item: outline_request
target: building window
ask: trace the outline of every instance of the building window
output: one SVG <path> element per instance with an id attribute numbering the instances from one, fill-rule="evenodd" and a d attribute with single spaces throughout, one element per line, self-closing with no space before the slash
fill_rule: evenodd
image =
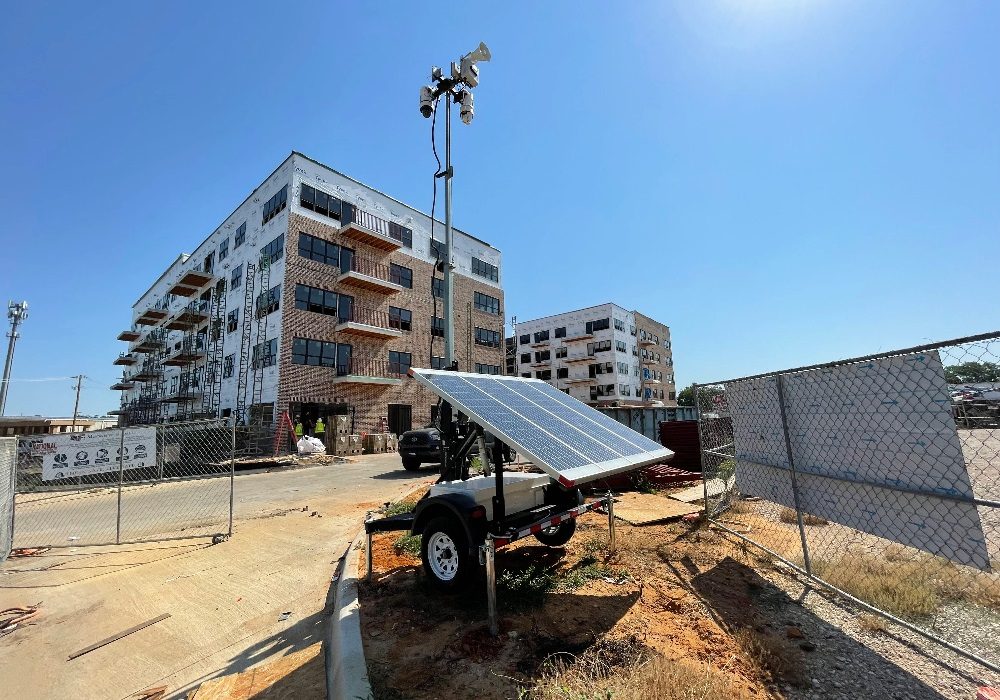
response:
<path id="1" fill-rule="evenodd" d="M 624 332 L 625 328 L 624 320 L 619 319 L 614 319 L 614 325 L 615 329 Z"/>
<path id="2" fill-rule="evenodd" d="M 390 263 L 390 281 L 404 287 L 413 289 L 413 276 L 412 269 L 394 263 Z"/>
<path id="3" fill-rule="evenodd" d="M 229 241 L 228 237 L 220 243 L 218 251 L 218 259 L 220 262 L 225 259 L 228 255 L 229 249 Z"/>
<path id="4" fill-rule="evenodd" d="M 566 338 L 566 327 L 560 327 L 555 329 L 554 336 L 556 338 Z"/>
<path id="5" fill-rule="evenodd" d="M 640 329 L 639 333 L 639 337 L 641 341 L 643 341 L 647 339 L 647 335 L 645 331 Z"/>
<path id="6" fill-rule="evenodd" d="M 445 357 L 433 356 L 431 358 L 431 369 L 445 369 L 447 365 L 446 366 Z"/>
<path id="7" fill-rule="evenodd" d="M 619 341 L 615 340 L 616 351 L 624 353 L 627 352 L 627 344 L 623 341 Z"/>
<path id="8" fill-rule="evenodd" d="M 522 373 L 521 376 L 523 378 L 531 378 L 531 373 L 529 372 L 525 373 Z"/>
<path id="9" fill-rule="evenodd" d="M 475 274 L 495 282 L 499 282 L 499 272 L 498 267 L 472 256 L 472 272 Z"/>
<path id="10" fill-rule="evenodd" d="M 262 225 L 267 223 L 275 217 L 287 207 L 287 192 L 288 186 L 285 185 L 265 203 L 262 212 Z"/>
<path id="11" fill-rule="evenodd" d="M 557 368 L 557 378 L 564 379 L 568 378 L 568 368 Z"/>
<path id="12" fill-rule="evenodd" d="M 434 239 L 430 239 L 430 256 L 438 260 L 443 260 L 445 257 L 445 242 Z"/>
<path id="13" fill-rule="evenodd" d="M 235 353 L 234 353 L 224 357 L 223 364 L 223 378 L 231 378 L 234 373 L 235 357 Z"/>
<path id="14" fill-rule="evenodd" d="M 432 316 L 431 325 L 431 337 L 444 337 L 445 333 L 444 324 L 444 319 L 440 317 Z"/>
<path id="15" fill-rule="evenodd" d="M 304 183 L 300 184 L 300 207 L 339 221 L 341 217 L 342 203 L 340 199 Z"/>
<path id="16" fill-rule="evenodd" d="M 677 399 L 676 398 L 676 394 L 674 391 L 670 391 L 668 395 L 668 399 L 672 401 Z"/>
<path id="17" fill-rule="evenodd" d="M 531 354 L 530 352 L 528 353 L 521 353 L 520 358 L 520 362 L 523 363 L 530 363 L 531 359 Z"/>
<path id="18" fill-rule="evenodd" d="M 493 375 L 497 375 L 501 374 L 501 369 L 499 365 L 495 365 L 475 363 L 476 373 Z"/>
<path id="19" fill-rule="evenodd" d="M 246 234 L 246 222 L 244 222 L 236 231 L 234 238 L 234 250 L 239 247 L 245 242 Z"/>
<path id="20" fill-rule="evenodd" d="M 564 346 L 555 349 L 555 355 L 556 359 L 567 358 L 568 348 Z"/>
<path id="21" fill-rule="evenodd" d="M 347 374 L 350 370 L 352 349 L 350 345 L 296 337 L 293 338 L 291 363 L 295 364 L 336 368 L 339 375 Z"/>
<path id="22" fill-rule="evenodd" d="M 635 326 L 631 324 L 630 329 L 630 333 L 632 336 L 636 336 L 637 330 Z"/>
<path id="23" fill-rule="evenodd" d="M 552 376 L 551 369 L 536 371 L 535 376 L 537 379 L 546 380 L 550 380 Z"/>
<path id="24" fill-rule="evenodd" d="M 274 264 L 283 257 L 284 243 L 284 234 L 281 234 L 265 246 L 262 252 L 261 257 L 262 261 L 266 258 L 270 264 Z"/>
<path id="25" fill-rule="evenodd" d="M 618 372 L 621 374 L 629 374 L 629 369 L 628 364 L 624 362 L 618 362 L 617 364 Z"/>
<path id="26" fill-rule="evenodd" d="M 411 354 L 406 352 L 389 351 L 389 372 L 396 374 L 406 374 L 411 366 Z"/>
<path id="27" fill-rule="evenodd" d="M 252 356 L 252 368 L 259 369 L 277 364 L 277 339 L 274 338 L 254 346 Z"/>
<path id="28" fill-rule="evenodd" d="M 523 334 L 519 336 L 519 344 L 523 345 L 528 344 L 530 344 L 530 334 Z"/>
<path id="29" fill-rule="evenodd" d="M 267 291 L 260 294 L 256 300 L 256 312 L 258 319 L 278 310 L 280 306 L 281 286 L 279 285 Z"/>
<path id="30" fill-rule="evenodd" d="M 535 332 L 534 335 L 534 343 L 540 343 L 549 340 L 549 333 L 548 329 L 543 331 Z"/>
<path id="31" fill-rule="evenodd" d="M 227 319 L 227 333 L 232 333 L 238 329 L 239 321 L 239 310 L 238 308 L 228 312 Z"/>
<path id="32" fill-rule="evenodd" d="M 611 340 L 603 340 L 605 341 L 592 342 L 587 344 L 587 349 L 588 355 L 592 356 L 600 352 L 611 351 Z"/>
<path id="33" fill-rule="evenodd" d="M 551 353 L 548 349 L 544 351 L 535 351 L 535 361 L 536 363 L 545 361 L 549 361 L 551 357 Z"/>
<path id="34" fill-rule="evenodd" d="M 343 322 L 349 319 L 351 315 L 351 310 L 354 300 L 351 296 L 300 284 L 296 284 L 295 294 L 295 308 L 301 310 L 337 317 L 339 322 Z"/>
<path id="35" fill-rule="evenodd" d="M 670 347 L 671 345 L 669 340 L 664 340 L 663 343 L 663 347 L 666 349 L 670 349 Z"/>
<path id="36" fill-rule="evenodd" d="M 500 332 L 476 327 L 475 330 L 475 343 L 482 346 L 497 348 L 501 346 L 501 341 Z"/>
<path id="37" fill-rule="evenodd" d="M 592 364 L 588 366 L 589 376 L 593 378 L 599 375 L 606 374 L 613 374 L 615 371 L 614 363 L 608 362 L 602 363 Z"/>
<path id="38" fill-rule="evenodd" d="M 475 309 L 500 316 L 500 300 L 477 291 L 474 294 L 474 305 Z"/>
<path id="39" fill-rule="evenodd" d="M 299 255 L 308 259 L 336 267 L 343 271 L 350 271 L 353 267 L 354 250 L 334 243 L 328 242 L 320 238 L 299 232 L 298 247 Z"/>
<path id="40" fill-rule="evenodd" d="M 169 393 L 173 394 L 177 393 L 178 389 L 179 381 L 179 376 L 173 376 L 170 380 L 170 386 Z"/>
<path id="41" fill-rule="evenodd" d="M 619 384 L 619 393 L 623 396 L 630 396 L 630 387 L 624 384 Z"/>
<path id="42" fill-rule="evenodd" d="M 230 290 L 236 289 L 241 286 L 242 282 L 243 272 L 243 265 L 241 264 L 233 269 L 231 274 L 230 283 Z"/>
<path id="43" fill-rule="evenodd" d="M 443 279 L 434 277 L 431 285 L 432 295 L 437 298 L 444 298 L 444 283 Z"/>
<path id="44" fill-rule="evenodd" d="M 658 335 L 653 334 L 653 342 L 658 345 L 659 344 L 659 340 Z"/>
<path id="45" fill-rule="evenodd" d="M 389 326 L 391 328 L 403 331 L 411 331 L 411 327 L 412 315 L 410 310 L 389 306 Z"/>
<path id="46" fill-rule="evenodd" d="M 215 252 L 212 252 L 207 255 L 204 260 L 203 267 L 203 271 L 206 273 L 212 273 L 214 269 Z"/>
<path id="47" fill-rule="evenodd" d="M 606 318 L 593 321 L 588 321 L 586 324 L 586 334 L 591 334 L 597 331 L 609 329 L 610 327 L 610 320 Z"/>

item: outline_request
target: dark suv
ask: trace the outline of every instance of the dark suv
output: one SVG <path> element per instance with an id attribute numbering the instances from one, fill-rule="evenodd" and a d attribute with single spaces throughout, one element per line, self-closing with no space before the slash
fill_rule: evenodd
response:
<path id="1" fill-rule="evenodd" d="M 404 468 L 409 471 L 417 471 L 423 463 L 439 464 L 441 460 L 441 433 L 434 425 L 424 428 L 407 431 L 400 436 L 399 440 L 398 449 Z M 484 435 L 488 451 L 493 448 L 494 438 L 488 431 Z M 506 462 L 514 461 L 516 454 L 508 448 L 504 456 Z M 478 455 L 478 443 L 473 445 L 469 455 Z"/>

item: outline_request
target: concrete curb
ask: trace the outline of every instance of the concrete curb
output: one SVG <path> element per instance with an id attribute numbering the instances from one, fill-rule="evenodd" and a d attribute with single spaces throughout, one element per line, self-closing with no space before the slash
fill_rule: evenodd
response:
<path id="1" fill-rule="evenodd" d="M 358 547 L 366 542 L 364 528 L 350 544 L 338 568 L 339 576 L 334 605 L 335 613 L 331 615 L 327 638 L 326 651 L 327 700 L 365 700 L 373 697 L 368 677 L 361 634 L 360 615 L 358 599 Z"/>

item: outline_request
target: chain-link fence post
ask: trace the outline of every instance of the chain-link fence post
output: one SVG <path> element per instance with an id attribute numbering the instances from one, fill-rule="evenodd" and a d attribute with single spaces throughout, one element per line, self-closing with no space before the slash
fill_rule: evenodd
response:
<path id="1" fill-rule="evenodd" d="M 119 469 L 117 493 L 116 535 L 116 544 L 120 544 L 121 540 L 121 525 L 122 493 L 124 466 L 125 457 L 124 452 L 125 429 L 123 427 L 120 431 L 120 445 L 118 453 Z"/>
<path id="2" fill-rule="evenodd" d="M 776 375 L 778 405 L 791 481 L 791 487 L 802 548 L 804 567 L 807 575 L 811 578 L 812 573 L 804 521 L 804 517 L 800 502 L 800 497 L 796 474 L 795 462 L 792 449 L 786 410 L 786 401 L 784 389 L 783 375 Z"/>
<path id="3" fill-rule="evenodd" d="M 236 425 L 234 420 L 230 430 L 231 435 L 230 454 L 230 482 L 229 505 L 229 516 L 227 536 L 232 536 L 233 532 L 234 502 L 235 476 L 236 440 Z"/>

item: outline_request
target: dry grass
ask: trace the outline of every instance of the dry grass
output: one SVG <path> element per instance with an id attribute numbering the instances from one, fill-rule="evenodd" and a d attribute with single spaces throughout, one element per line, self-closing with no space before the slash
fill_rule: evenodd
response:
<path id="1" fill-rule="evenodd" d="M 551 664 L 541 679 L 522 696 L 534 700 L 603 700 L 610 698 L 617 700 L 647 700 L 651 698 L 678 700 L 712 700 L 724 698 L 734 700 L 749 700 L 756 697 L 741 687 L 733 684 L 729 675 L 714 667 L 684 659 L 672 661 L 656 656 L 650 661 L 634 666 L 615 675 L 596 676 L 592 671 L 559 660 Z"/>
<path id="2" fill-rule="evenodd" d="M 870 633 L 882 633 L 888 631 L 888 622 L 883 618 L 873 614 L 864 613 L 858 616 L 858 623 L 861 630 Z"/>
<path id="3" fill-rule="evenodd" d="M 795 510 L 784 506 L 779 513 L 779 518 L 782 523 L 798 525 L 798 521 Z M 821 526 L 829 524 L 826 519 L 803 512 L 803 524 L 813 526 Z"/>
<path id="4" fill-rule="evenodd" d="M 748 627 L 737 631 L 733 636 L 747 660 L 753 666 L 760 670 L 769 680 L 801 684 L 805 677 L 801 652 L 795 643 L 771 633 L 761 633 Z"/>
<path id="5" fill-rule="evenodd" d="M 736 500 L 728 508 L 727 512 L 733 514 L 744 514 L 757 513 L 757 509 L 754 505 L 743 500 Z"/>
<path id="6" fill-rule="evenodd" d="M 1000 582 L 996 576 L 962 569 L 945 559 L 895 545 L 886 548 L 882 558 L 864 554 L 847 554 L 838 561 L 811 560 L 814 575 L 864 601 L 900 617 L 913 620 L 932 615 L 943 603 L 963 601 L 1000 610 Z"/>

